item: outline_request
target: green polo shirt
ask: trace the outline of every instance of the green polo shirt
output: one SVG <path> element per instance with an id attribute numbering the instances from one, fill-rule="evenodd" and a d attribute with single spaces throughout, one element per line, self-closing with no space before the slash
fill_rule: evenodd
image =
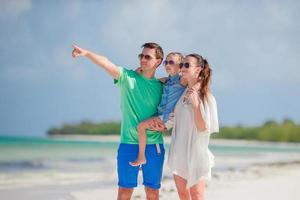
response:
<path id="1" fill-rule="evenodd" d="M 154 116 L 157 111 L 157 107 L 160 102 L 162 93 L 162 85 L 158 79 L 154 78 L 149 79 L 143 75 L 131 70 L 121 67 L 119 67 L 120 73 L 119 79 L 115 80 L 115 84 L 120 88 L 121 96 L 120 94 L 121 100 L 122 121 L 121 126 L 121 143 L 134 144 L 138 144 L 138 140 L 137 125 L 142 121 Z M 163 143 L 163 137 L 161 132 L 147 130 L 147 144 Z"/>

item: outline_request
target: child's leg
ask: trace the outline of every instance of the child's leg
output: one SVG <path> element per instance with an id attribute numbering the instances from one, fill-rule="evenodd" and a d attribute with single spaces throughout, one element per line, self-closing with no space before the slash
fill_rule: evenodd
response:
<path id="1" fill-rule="evenodd" d="M 145 153 L 146 141 L 147 137 L 146 136 L 146 130 L 151 127 L 152 120 L 151 118 L 147 120 L 140 123 L 139 124 L 137 128 L 138 132 L 139 140 L 139 153 L 137 159 L 134 161 L 129 163 L 133 166 L 138 166 L 146 163 Z"/>
<path id="2" fill-rule="evenodd" d="M 151 129 L 154 125 L 155 121 L 157 120 L 156 118 L 160 119 L 159 117 L 156 117 L 152 118 L 151 118 L 140 123 L 139 124 L 137 128 L 138 132 L 139 140 L 139 151 L 138 158 L 134 161 L 129 163 L 133 166 L 138 166 L 146 163 L 145 153 L 146 143 L 147 138 L 146 135 L 146 131 L 147 129 Z"/>

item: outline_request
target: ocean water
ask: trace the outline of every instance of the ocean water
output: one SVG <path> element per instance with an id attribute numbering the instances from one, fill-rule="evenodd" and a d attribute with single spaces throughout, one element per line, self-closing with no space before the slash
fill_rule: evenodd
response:
<path id="1" fill-rule="evenodd" d="M 10 189 L 19 188 L 34 187 L 46 185 L 78 185 L 78 187 L 88 187 L 89 183 L 96 183 L 97 187 L 108 187 L 116 184 L 117 177 L 116 170 L 116 154 L 118 146 L 118 142 L 99 141 L 86 141 L 46 138 L 10 137 L 2 137 L 0 139 L 0 191 Z M 294 144 L 263 143 L 227 142 L 217 142 L 211 141 L 210 149 L 215 156 L 216 166 L 212 171 L 215 172 L 234 168 L 236 169 L 246 167 L 255 164 L 278 162 L 287 162 L 298 161 L 300 158 L 300 144 Z M 165 167 L 164 176 L 172 176 L 166 167 Z M 165 148 L 168 150 L 168 143 Z"/>

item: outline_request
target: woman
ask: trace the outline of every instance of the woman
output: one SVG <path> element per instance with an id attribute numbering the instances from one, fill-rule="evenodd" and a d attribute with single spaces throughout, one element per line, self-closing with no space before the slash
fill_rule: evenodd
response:
<path id="1" fill-rule="evenodd" d="M 206 59 L 197 54 L 191 54 L 186 56 L 180 66 L 181 67 L 182 77 L 186 79 L 188 86 L 176 105 L 173 118 L 174 124 L 171 143 L 169 153 L 168 165 L 173 173 L 175 182 L 180 199 L 195 199 L 200 200 L 204 199 L 205 180 L 210 180 L 211 176 L 211 169 L 214 164 L 214 158 L 208 147 L 210 135 L 211 133 L 219 131 L 216 101 L 209 89 L 209 85 L 212 71 Z"/>

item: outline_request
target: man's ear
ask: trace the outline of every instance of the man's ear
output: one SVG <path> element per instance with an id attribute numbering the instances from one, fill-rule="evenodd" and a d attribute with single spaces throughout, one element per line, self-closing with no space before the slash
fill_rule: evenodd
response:
<path id="1" fill-rule="evenodd" d="M 157 67 L 155 68 L 158 68 L 162 62 L 163 60 L 164 59 L 159 59 L 157 62 Z"/>

